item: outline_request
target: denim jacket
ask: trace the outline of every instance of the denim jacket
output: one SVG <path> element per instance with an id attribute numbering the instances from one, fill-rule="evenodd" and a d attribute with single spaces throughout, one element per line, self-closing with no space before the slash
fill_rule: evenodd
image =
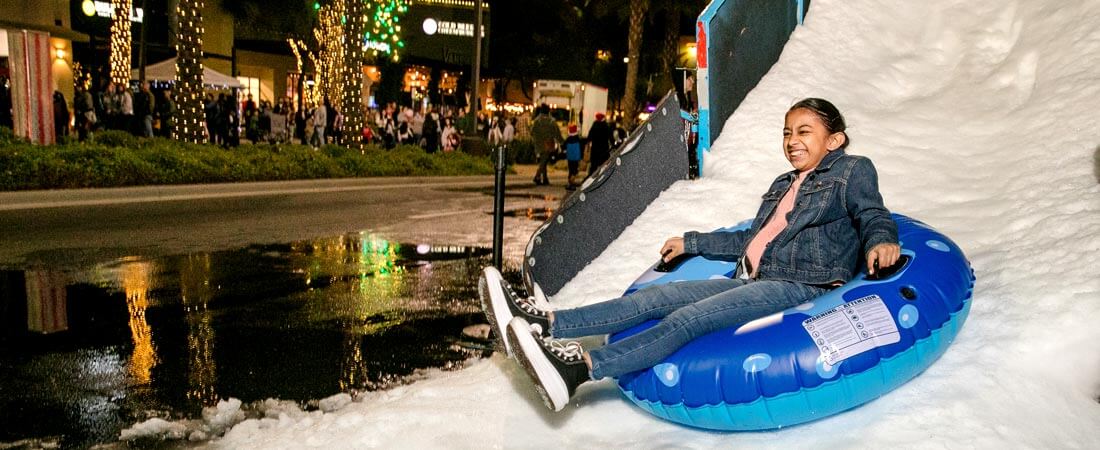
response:
<path id="1" fill-rule="evenodd" d="M 818 166 L 803 182 L 797 193 L 793 210 L 788 214 L 788 225 L 764 249 L 757 272 L 757 279 L 777 279 L 817 285 L 825 285 L 848 281 L 857 273 L 867 252 L 880 243 L 898 243 L 897 226 L 884 206 L 878 187 L 877 173 L 871 161 L 865 157 L 848 155 L 842 149 L 828 153 Z M 764 195 L 758 212 L 749 229 L 732 232 L 715 232 L 707 233 L 691 231 L 684 234 L 684 250 L 686 254 L 700 255 L 713 260 L 737 261 L 743 256 L 748 244 L 772 214 L 797 175 L 795 170 L 778 177 Z"/>

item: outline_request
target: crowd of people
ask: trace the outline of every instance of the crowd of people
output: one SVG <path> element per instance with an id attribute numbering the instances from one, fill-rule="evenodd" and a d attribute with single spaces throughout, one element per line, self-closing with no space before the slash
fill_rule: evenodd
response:
<path id="1" fill-rule="evenodd" d="M 532 111 L 514 114 L 492 113 L 469 114 L 462 108 L 449 106 L 407 107 L 391 102 L 377 108 L 369 108 L 365 113 L 362 135 L 365 142 L 391 149 L 399 145 L 419 146 L 429 153 L 457 151 L 468 135 L 481 138 L 492 148 L 511 145 L 515 139 L 532 139 L 539 166 L 534 181 L 538 185 L 549 184 L 546 167 L 556 159 L 567 159 L 569 171 L 567 189 L 575 189 L 584 178 L 580 173 L 581 163 L 587 159 L 589 176 L 609 158 L 610 151 L 622 143 L 628 132 L 615 123 L 609 123 L 600 112 L 582 139 L 577 123 L 568 124 L 564 138 L 562 125 L 553 118 L 547 105 L 540 105 Z M 251 94 L 246 94 L 242 102 L 237 94 L 208 92 L 203 103 L 205 133 L 210 143 L 226 147 L 235 147 L 245 140 L 254 143 L 273 143 L 292 142 L 319 147 L 329 144 L 342 145 L 352 130 L 345 130 L 345 116 L 335 103 L 326 98 L 314 105 L 298 108 L 290 98 L 255 101 Z M 177 109 L 170 86 L 153 91 L 148 83 L 141 83 L 135 88 L 124 84 L 106 83 L 96 91 L 77 85 L 70 108 L 62 92 L 55 91 L 53 98 L 55 132 L 59 140 L 73 132 L 81 142 L 98 130 L 118 130 L 145 137 L 173 138 L 173 124 Z M 10 122 L 10 117 L 0 117 L 5 122 Z"/>
<path id="2" fill-rule="evenodd" d="M 164 90 L 157 94 L 152 91 L 148 83 L 142 83 L 136 92 L 124 85 L 109 83 L 103 89 L 93 92 L 78 84 L 75 88 L 71 111 L 63 93 L 59 91 L 54 92 L 52 99 L 54 113 L 53 120 L 55 134 L 59 140 L 75 131 L 80 142 L 86 140 L 92 132 L 99 130 L 119 130 L 129 132 L 139 136 L 150 137 L 157 136 L 170 137 L 172 119 L 175 114 L 175 105 L 170 90 Z"/>

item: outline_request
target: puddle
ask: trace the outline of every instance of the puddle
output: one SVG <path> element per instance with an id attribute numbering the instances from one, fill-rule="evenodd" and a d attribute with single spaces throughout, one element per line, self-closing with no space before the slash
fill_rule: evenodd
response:
<path id="1" fill-rule="evenodd" d="M 36 442 L 75 448 L 117 441 L 120 430 L 152 417 L 174 419 L 199 417 L 203 407 L 233 396 L 247 403 L 272 397 L 305 403 L 338 393 L 381 389 L 407 382 L 426 368 L 458 369 L 472 358 L 487 357 L 491 350 L 485 336 L 469 332 L 484 323 L 475 286 L 481 267 L 490 263 L 491 248 L 395 243 L 375 235 L 357 233 L 329 239 L 160 258 L 124 257 L 110 262 L 59 271 L 45 267 L 0 271 L 0 424 L 0 448 Z"/>
<path id="2" fill-rule="evenodd" d="M 529 208 L 518 208 L 505 210 L 503 214 L 506 217 L 511 217 L 524 218 L 537 221 L 545 221 L 549 219 L 553 213 L 555 209 L 543 207 L 531 207 Z M 493 215 L 492 210 L 486 214 Z"/>
<path id="3" fill-rule="evenodd" d="M 541 201 L 556 203 L 561 201 L 562 197 L 559 195 L 523 190 L 520 187 L 505 191 L 505 198 L 518 198 Z M 445 189 L 454 192 L 467 192 L 480 193 L 484 195 L 493 196 L 495 193 L 495 187 L 457 187 Z M 533 183 L 530 187 L 534 187 Z"/>

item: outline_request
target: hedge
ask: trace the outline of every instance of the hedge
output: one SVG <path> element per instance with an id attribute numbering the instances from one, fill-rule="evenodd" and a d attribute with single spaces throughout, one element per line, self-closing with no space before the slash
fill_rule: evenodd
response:
<path id="1" fill-rule="evenodd" d="M 376 145 L 367 145 L 362 152 L 330 144 L 319 149 L 297 144 L 248 144 L 226 149 L 212 145 L 187 143 L 159 138 L 138 138 L 124 132 L 112 131 L 97 132 L 89 143 L 67 142 L 45 146 L 33 145 L 13 135 L 10 129 L 0 127 L 0 190 L 16 190 L 232 182 L 383 176 L 488 175 L 493 173 L 492 161 L 486 156 L 476 156 L 458 152 L 428 154 L 417 146 L 401 146 L 388 150 Z"/>

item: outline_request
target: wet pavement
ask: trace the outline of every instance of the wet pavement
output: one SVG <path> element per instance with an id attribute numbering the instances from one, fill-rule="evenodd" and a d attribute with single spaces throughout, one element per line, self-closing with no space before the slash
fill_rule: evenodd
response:
<path id="1" fill-rule="evenodd" d="M 489 342 L 462 330 L 484 322 L 473 281 L 489 262 L 490 248 L 390 242 L 371 234 L 354 234 L 328 239 L 152 259 L 129 257 L 75 271 L 29 270 L 0 272 L 0 306 L 4 320 L 0 343 L 0 379 L 5 380 L 0 398 L 0 443 L 32 438 L 55 441 L 66 447 L 113 441 L 121 429 L 151 417 L 175 419 L 196 415 L 219 399 L 235 397 L 246 403 L 271 398 L 307 402 L 341 392 L 382 389 L 414 379 L 419 371 L 430 368 L 454 369 L 491 352 Z"/>
<path id="2" fill-rule="evenodd" d="M 82 248 L 35 243 L 37 249 L 0 263 L 0 448 L 119 446 L 119 431 L 150 418 L 180 419 L 200 417 L 203 409 L 231 396 L 247 403 L 273 398 L 299 402 L 307 409 L 335 393 L 377 390 L 417 380 L 428 369 L 454 370 L 491 353 L 477 296 L 476 281 L 482 267 L 491 263 L 491 239 L 483 219 L 492 213 L 491 187 L 453 187 L 489 201 L 474 203 L 468 198 L 453 210 L 407 218 L 377 227 L 384 231 L 347 233 L 330 237 L 169 254 L 181 242 L 190 249 L 188 239 L 174 238 L 168 247 L 128 246 L 124 238 L 110 238 Z M 517 267 L 527 236 L 554 210 L 562 192 L 520 186 L 506 198 L 506 266 Z M 438 237 L 475 236 L 456 246 Z M 504 274 L 518 282 L 514 268 Z M 453 217 L 440 224 L 440 216 Z"/>

